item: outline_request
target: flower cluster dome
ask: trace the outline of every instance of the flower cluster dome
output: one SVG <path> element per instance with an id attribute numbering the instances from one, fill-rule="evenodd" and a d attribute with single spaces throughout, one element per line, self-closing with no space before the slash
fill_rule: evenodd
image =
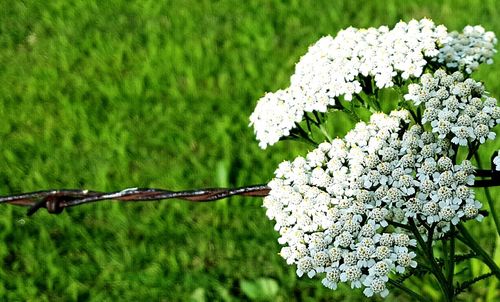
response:
<path id="1" fill-rule="evenodd" d="M 420 84 L 411 84 L 407 87 L 409 91 L 404 98 L 411 101 L 417 106 L 423 104 L 425 108 L 421 122 L 430 124 L 433 132 L 437 133 L 440 139 L 450 137 L 453 144 L 465 146 L 472 143 L 482 144 L 488 139 L 494 140 L 495 136 L 493 129 L 500 121 L 500 108 L 497 104 L 497 100 L 487 95 L 482 84 L 470 78 L 464 79 L 462 72 L 456 72 L 450 75 L 441 69 L 432 74 L 426 73 L 419 80 Z"/>
<path id="2" fill-rule="evenodd" d="M 434 60 L 444 65 L 448 68 L 462 70 L 469 74 L 478 68 L 481 63 L 493 64 L 492 58 L 496 52 L 495 46 L 497 42 L 497 39 L 494 33 L 490 31 L 486 32 L 484 28 L 480 25 L 472 26 L 468 25 L 463 29 L 463 33 L 459 33 L 455 31 L 450 33 L 448 41 L 446 41 L 439 51 L 438 56 Z"/>
<path id="3" fill-rule="evenodd" d="M 485 32 L 481 26 L 467 26 L 462 34 L 454 32 L 449 34 L 443 25 L 436 26 L 430 19 L 423 19 L 397 23 L 391 30 L 386 25 L 378 28 L 359 29 L 352 27 L 339 31 L 335 38 L 331 36 L 325 36 L 312 45 L 296 65 L 295 72 L 291 77 L 289 88 L 272 93 L 268 93 L 258 101 L 255 111 L 250 115 L 250 125 L 253 125 L 260 147 L 264 149 L 269 145 L 276 143 L 281 137 L 288 136 L 297 123 L 301 121 L 305 112 L 326 112 L 329 106 L 334 106 L 340 96 L 349 101 L 364 89 L 377 89 L 394 86 L 396 80 L 403 81 L 413 77 L 420 77 L 429 62 L 437 62 L 448 67 L 471 72 L 482 62 L 491 63 L 497 37 L 491 32 Z"/>
<path id="4" fill-rule="evenodd" d="M 385 26 L 377 28 L 359 29 L 351 27 L 340 31 L 335 38 L 328 36 L 322 38 L 309 48 L 308 52 L 299 61 L 291 78 L 290 88 L 267 94 L 259 100 L 255 110 L 250 117 L 250 125 L 253 125 L 260 147 L 264 148 L 277 142 L 279 138 L 288 135 L 290 130 L 295 127 L 295 123 L 301 120 L 304 113 L 313 111 L 326 112 L 328 106 L 334 105 L 337 97 L 342 96 L 347 100 L 351 100 L 353 95 L 361 91 L 363 85 L 362 78 L 373 77 L 376 86 L 380 88 L 393 86 L 393 78 L 399 74 L 404 80 L 412 76 L 417 77 L 421 75 L 426 64 L 426 57 L 436 57 L 439 52 L 438 46 L 447 41 L 448 35 L 445 26 L 436 26 L 431 20 L 423 19 L 419 21 L 400 22 L 391 30 Z M 269 108 L 277 104 L 281 104 L 269 112 Z"/>
<path id="5" fill-rule="evenodd" d="M 360 122 L 342 139 L 335 139 L 330 143 L 323 143 L 305 157 L 298 157 L 291 162 L 282 162 L 275 173 L 276 177 L 269 183 L 270 193 L 264 200 L 267 216 L 276 221 L 275 228 L 280 234 L 279 243 L 284 245 L 280 254 L 289 264 L 297 264 L 297 274 L 312 277 L 319 273 L 325 273 L 323 284 L 334 290 L 340 282 L 350 283 L 351 287 L 363 287 L 366 296 L 377 294 L 384 296 L 388 294 L 386 284 L 390 273 L 403 273 L 406 269 L 416 266 L 414 247 L 416 243 L 411 232 L 399 227 L 411 220 L 416 222 L 420 228 L 434 227 L 436 236 L 440 236 L 461 220 L 480 218 L 479 209 L 481 205 L 474 197 L 473 191 L 467 186 L 474 182 L 473 168 L 469 160 L 454 166 L 452 143 L 447 139 L 439 139 L 438 134 L 426 131 L 419 125 L 409 126 L 409 112 L 402 110 L 390 114 L 376 113 L 372 115 L 369 123 Z"/>

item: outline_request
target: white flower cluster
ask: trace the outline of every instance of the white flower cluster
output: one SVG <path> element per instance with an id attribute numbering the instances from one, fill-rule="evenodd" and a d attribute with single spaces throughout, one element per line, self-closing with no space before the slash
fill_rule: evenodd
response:
<path id="1" fill-rule="evenodd" d="M 304 113 L 313 111 L 326 112 L 329 106 L 335 106 L 337 97 L 342 97 L 349 102 L 357 94 L 366 89 L 390 87 L 394 85 L 393 79 L 397 76 L 406 81 L 409 77 L 420 77 L 428 63 L 432 61 L 451 69 L 456 69 L 471 73 L 482 63 L 492 63 L 492 58 L 496 51 L 494 47 L 498 41 L 493 32 L 486 32 L 482 26 L 466 26 L 462 33 L 453 32 L 449 34 L 443 25 L 436 26 L 430 19 L 423 19 L 397 23 L 393 29 L 383 26 L 377 28 L 359 29 L 351 27 L 340 31 L 335 38 L 326 36 L 317 41 L 299 61 L 291 78 L 291 84 L 289 88 L 272 93 L 268 93 L 260 99 L 255 110 L 250 117 L 250 125 L 253 125 L 260 147 L 264 148 L 277 142 L 281 137 L 289 135 L 291 129 L 302 120 Z"/>
<path id="2" fill-rule="evenodd" d="M 478 68 L 481 63 L 493 64 L 492 58 L 496 52 L 494 48 L 497 42 L 497 39 L 494 33 L 490 31 L 486 32 L 482 26 L 472 26 L 468 25 L 463 29 L 463 33 L 454 32 L 450 32 L 448 41 L 444 43 L 443 47 L 440 49 L 439 54 L 434 60 L 444 65 L 449 68 L 455 68 L 461 70 L 463 70 L 469 74 Z"/>
<path id="3" fill-rule="evenodd" d="M 255 129 L 256 137 L 259 142 L 259 146 L 263 149 L 278 142 L 281 137 L 285 137 L 290 135 L 290 130 L 295 127 L 295 123 L 301 122 L 303 115 L 303 109 L 299 101 L 295 96 L 293 89 L 289 88 L 285 90 L 279 90 L 273 93 L 268 93 L 259 100 L 254 111 L 250 117 L 250 125 L 254 125 Z"/>
<path id="4" fill-rule="evenodd" d="M 453 166 L 451 143 L 445 139 L 438 139 L 436 134 L 424 131 L 418 124 L 405 131 L 409 121 L 407 111 L 394 111 L 390 116 L 380 113 L 373 114 L 369 124 L 361 122 L 342 139 L 336 139 L 329 143 L 323 143 L 304 158 L 299 156 L 292 162 L 283 162 L 275 172 L 276 176 L 269 184 L 271 191 L 264 201 L 267 216 L 276 221 L 275 229 L 280 233 L 279 243 L 284 245 L 280 254 L 289 264 L 297 264 L 297 274 L 312 277 L 319 273 L 327 273 L 321 283 L 334 290 L 339 282 L 350 283 L 351 287 L 364 287 L 365 296 L 377 294 L 385 297 L 388 293 L 386 283 L 390 272 L 403 273 L 406 269 L 417 265 L 412 247 L 416 245 L 415 239 L 406 231 L 397 227 L 393 222 L 406 223 L 412 217 L 421 228 L 433 226 L 440 235 L 461 219 L 477 218 L 481 204 L 475 200 L 473 192 L 467 185 L 474 183 L 473 168 L 469 160 Z"/>
<path id="5" fill-rule="evenodd" d="M 264 148 L 277 142 L 280 137 L 288 135 L 291 129 L 295 127 L 295 123 L 301 121 L 304 113 L 313 111 L 326 112 L 328 106 L 334 106 L 337 97 L 342 96 L 347 100 L 351 100 L 354 94 L 358 94 L 364 85 L 364 81 L 373 78 L 376 86 L 380 88 L 394 86 L 393 78 L 399 74 L 405 80 L 411 76 L 419 77 L 427 63 L 426 58 L 435 57 L 439 54 L 438 46 L 445 42 L 448 36 L 446 28 L 441 25 L 436 27 L 431 20 L 423 19 L 419 21 L 413 20 L 408 23 L 400 22 L 391 30 L 385 26 L 377 28 L 359 29 L 351 27 L 339 32 L 335 38 L 328 36 L 322 38 L 312 46 L 296 65 L 295 73 L 291 78 L 291 87 L 285 90 L 280 90 L 275 93 L 268 93 L 260 99 L 255 110 L 250 117 L 250 125 L 253 125 L 260 147 Z"/>
<path id="6" fill-rule="evenodd" d="M 451 75 L 440 69 L 433 74 L 424 74 L 420 79 L 420 84 L 410 84 L 408 88 L 409 92 L 405 96 L 405 100 L 411 100 L 417 106 L 424 103 L 425 110 L 422 117 L 422 122 L 430 124 L 433 132 L 437 133 L 440 139 L 451 138 L 452 143 L 464 146 L 474 142 L 484 143 L 486 139 L 495 139 L 495 132 L 491 129 L 500 123 L 500 109 L 497 105 L 497 100 L 486 95 L 482 84 L 470 78 L 464 80 L 462 72 L 456 72 Z"/>
<path id="7" fill-rule="evenodd" d="M 386 25 L 378 28 L 359 29 L 351 27 L 340 31 L 335 38 L 328 36 L 321 38 L 316 44 L 312 45 L 296 66 L 295 74 L 291 78 L 291 85 L 301 87 L 305 95 L 311 98 L 305 110 L 319 110 L 332 103 L 333 98 L 342 95 L 346 100 L 350 100 L 353 94 L 360 92 L 362 84 L 357 77 L 373 77 L 377 88 L 389 87 L 394 86 L 393 79 L 399 72 L 403 79 L 407 79 L 411 76 L 417 77 L 421 75 L 426 64 L 425 57 L 436 57 L 439 53 L 438 44 L 445 42 L 448 37 L 446 27 L 441 25 L 437 27 L 430 19 L 423 19 L 419 21 L 413 20 L 408 23 L 400 21 L 391 31 Z"/>

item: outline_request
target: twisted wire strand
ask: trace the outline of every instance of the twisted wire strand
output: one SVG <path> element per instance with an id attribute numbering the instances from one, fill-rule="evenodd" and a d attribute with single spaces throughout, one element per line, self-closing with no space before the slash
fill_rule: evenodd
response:
<path id="1" fill-rule="evenodd" d="M 14 205 L 29 207 L 28 212 L 28 216 L 33 214 L 42 208 L 46 208 L 49 213 L 54 214 L 59 214 L 66 208 L 72 207 L 94 202 L 112 200 L 124 202 L 132 202 L 155 201 L 167 199 L 181 199 L 196 202 L 206 202 L 213 201 L 237 195 L 241 196 L 256 197 L 263 197 L 268 195 L 270 188 L 265 185 L 253 185 L 237 188 L 211 188 L 181 191 L 173 191 L 161 189 L 147 188 L 128 188 L 120 191 L 112 192 L 104 192 L 73 189 L 49 190 L 17 194 L 4 196 L 0 196 L 0 203 L 6 203 Z"/>
<path id="2" fill-rule="evenodd" d="M 43 207 L 51 214 L 59 214 L 66 208 L 72 207 L 94 202 L 113 200 L 123 202 L 134 202 L 157 201 L 167 199 L 179 199 L 197 202 L 209 202 L 237 195 L 251 197 L 266 197 L 271 189 L 266 185 L 260 184 L 234 188 L 210 188 L 190 190 L 178 191 L 150 188 L 129 188 L 113 192 L 105 192 L 75 189 L 66 189 L 37 191 L 12 195 L 0 196 L 0 204 L 5 203 L 15 205 L 28 207 L 27 215 L 32 215 Z M 476 180 L 472 187 L 485 187 L 500 186 L 500 171 L 488 170 L 476 170 L 475 175 L 484 179 Z"/>

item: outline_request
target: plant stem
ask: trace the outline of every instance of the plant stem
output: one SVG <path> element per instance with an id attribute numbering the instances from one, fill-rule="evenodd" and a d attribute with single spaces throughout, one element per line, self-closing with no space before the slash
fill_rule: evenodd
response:
<path id="1" fill-rule="evenodd" d="M 377 112 L 382 112 L 381 106 L 380 105 L 378 101 L 378 89 L 377 89 L 370 98 L 372 102 L 373 108 L 374 106 Z"/>
<path id="2" fill-rule="evenodd" d="M 488 273 L 484 274 L 477 277 L 471 280 L 465 282 L 460 285 L 456 290 L 456 292 L 457 294 L 472 286 L 474 284 L 480 281 L 495 275 L 491 272 Z"/>
<path id="3" fill-rule="evenodd" d="M 449 257 L 447 240 L 445 239 L 441 239 L 443 255 L 443 258 L 444 266 L 446 270 L 446 275 L 448 275 L 448 268 L 450 264 L 450 257 Z"/>
<path id="4" fill-rule="evenodd" d="M 310 119 L 307 114 L 305 114 L 305 118 L 307 127 L 309 133 L 311 133 L 311 128 Z"/>
<path id="5" fill-rule="evenodd" d="M 496 174 L 494 171 L 485 169 L 475 169 L 474 174 L 475 176 L 480 177 L 491 177 L 491 178 L 495 177 L 495 173 Z"/>
<path id="6" fill-rule="evenodd" d="M 362 106 L 371 111 L 373 109 L 370 106 L 369 102 L 362 98 L 359 94 L 355 94 L 355 98 L 359 101 Z"/>
<path id="7" fill-rule="evenodd" d="M 498 266 L 488 254 L 473 238 L 461 222 L 456 226 L 462 235 L 462 240 L 470 249 L 476 253 L 479 257 L 490 269 L 495 275 L 500 280 L 500 269 Z"/>
<path id="8" fill-rule="evenodd" d="M 417 110 L 416 114 L 417 114 L 419 124 L 422 126 L 423 126 L 422 121 L 421 123 L 422 117 L 422 108 L 421 106 L 417 106 L 416 110 Z"/>
<path id="9" fill-rule="evenodd" d="M 317 112 L 313 112 L 313 113 L 315 117 L 315 119 L 314 119 L 307 113 L 305 114 L 306 120 L 307 120 L 312 123 L 316 126 L 319 126 L 320 124 L 321 123 L 317 120 L 316 113 Z"/>
<path id="10" fill-rule="evenodd" d="M 357 113 L 356 112 L 354 108 L 355 108 L 354 104 L 352 101 L 350 102 L 351 106 L 350 110 L 348 110 L 352 116 L 356 119 L 358 120 L 356 121 L 361 121 L 361 119 Z"/>
<path id="11" fill-rule="evenodd" d="M 315 117 L 316 121 L 316 125 L 319 126 L 321 123 L 322 125 L 323 120 L 318 114 L 318 112 L 314 111 L 313 112 L 313 113 Z"/>
<path id="12" fill-rule="evenodd" d="M 495 224 L 496 230 L 498 235 L 500 235 L 500 222 L 496 212 L 494 203 L 492 199 L 488 188 L 486 187 L 485 186 L 484 190 L 486 198 L 487 201 Z M 479 169 L 482 169 L 480 160 L 479 156 L 476 151 L 475 154 L 475 158 Z M 492 174 L 492 178 L 493 186 L 496 180 L 494 178 Z"/>
<path id="13" fill-rule="evenodd" d="M 422 126 L 421 122 L 419 118 L 414 111 L 410 108 L 406 108 L 412 117 L 415 123 Z"/>
<path id="14" fill-rule="evenodd" d="M 474 143 L 473 145 L 469 144 L 469 151 L 467 156 L 466 159 L 469 160 L 474 156 L 475 156 L 476 160 L 478 163 L 478 165 L 480 165 L 478 156 L 477 151 L 479 147 L 479 143 Z"/>
<path id="15" fill-rule="evenodd" d="M 407 294 L 415 299 L 415 301 L 426 301 L 429 300 L 424 298 L 424 297 L 410 289 L 405 286 L 401 283 L 391 279 L 390 280 L 389 278 L 388 283 L 397 288 L 401 290 Z"/>
<path id="16" fill-rule="evenodd" d="M 338 104 L 339 106 L 338 110 L 342 111 L 347 113 L 354 122 L 358 122 L 361 120 L 359 116 L 356 113 L 353 108 L 353 106 L 352 102 L 350 102 L 351 106 L 351 109 L 347 108 L 347 106 L 344 106 L 339 100 Z"/>
<path id="17" fill-rule="evenodd" d="M 498 235 L 500 235 L 500 222 L 496 212 L 494 203 L 490 194 L 488 187 L 485 187 L 484 189 L 487 201 L 490 208 L 490 211 L 492 215 L 497 232 Z"/>
<path id="18" fill-rule="evenodd" d="M 306 131 L 297 123 L 296 122 L 296 126 L 297 132 L 298 130 L 297 136 L 303 139 L 308 143 L 316 147 L 318 146 L 318 143 L 311 139 Z"/>
<path id="19" fill-rule="evenodd" d="M 455 165 L 457 162 L 457 160 L 456 162 L 458 154 L 459 146 L 457 145 L 452 145 L 453 154 L 452 156 L 452 160 Z"/>
<path id="20" fill-rule="evenodd" d="M 407 225 L 396 222 L 391 220 L 387 220 L 388 224 L 392 225 L 392 226 L 401 228 L 407 230 L 411 231 L 411 228 Z"/>
<path id="21" fill-rule="evenodd" d="M 332 140 L 332 139 L 326 130 L 324 126 L 325 125 L 320 125 L 319 128 L 321 132 L 330 143 Z"/>
<path id="22" fill-rule="evenodd" d="M 423 254 L 427 259 L 431 266 L 431 271 L 436 278 L 441 289 L 444 295 L 445 301 L 453 301 L 454 295 L 453 296 L 454 291 L 453 286 L 449 288 L 449 285 L 441 269 L 437 263 L 433 253 L 432 244 L 428 243 L 433 241 L 432 240 L 434 226 L 430 229 L 428 237 L 428 242 L 426 243 L 419 232 L 417 227 L 413 219 L 411 218 L 408 219 L 411 230 L 415 237 L 418 243 L 424 252 Z"/>
<path id="23" fill-rule="evenodd" d="M 453 288 L 454 269 L 455 267 L 455 236 L 451 236 L 450 240 L 449 253 L 447 268 L 447 276 L 448 280 L 449 288 Z M 455 231 L 453 226 L 452 224 L 450 231 L 452 233 Z"/>

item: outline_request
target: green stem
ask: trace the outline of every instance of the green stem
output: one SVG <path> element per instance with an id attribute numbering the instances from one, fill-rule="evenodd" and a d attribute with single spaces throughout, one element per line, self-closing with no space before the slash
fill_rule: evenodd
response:
<path id="1" fill-rule="evenodd" d="M 310 119 L 308 115 L 307 114 L 306 112 L 305 117 L 307 128 L 309 132 L 310 134 L 311 132 L 311 128 Z"/>
<path id="2" fill-rule="evenodd" d="M 366 100 L 362 98 L 359 94 L 355 94 L 356 99 L 359 101 L 362 106 L 371 111 L 371 108 L 369 102 L 365 101 Z"/>
<path id="3" fill-rule="evenodd" d="M 450 289 L 448 282 L 443 274 L 441 269 L 437 263 L 433 253 L 432 245 L 425 242 L 421 236 L 415 223 L 413 219 L 410 218 L 408 219 L 411 230 L 415 237 L 419 245 L 424 252 L 423 254 L 427 259 L 431 266 L 431 271 L 436 278 L 445 298 L 445 301 L 453 301 L 453 294 L 454 290 L 452 286 Z M 433 231 L 434 227 L 431 227 L 428 237 L 428 241 L 432 242 Z"/>
<path id="4" fill-rule="evenodd" d="M 487 201 L 490 208 L 490 211 L 492 215 L 498 235 L 500 235 L 500 222 L 498 216 L 496 212 L 494 203 L 490 194 L 490 192 L 489 188 L 485 187 L 484 189 Z"/>
<path id="5" fill-rule="evenodd" d="M 356 98 L 361 104 L 361 105 L 372 113 L 374 113 L 381 110 L 377 110 L 376 105 L 371 101 L 371 97 L 369 95 L 367 98 L 363 98 L 358 94 L 356 94 Z"/>
<path id="6" fill-rule="evenodd" d="M 421 123 L 422 117 L 422 107 L 420 106 L 418 106 L 416 110 L 417 110 L 418 123 L 423 126 L 422 121 Z"/>
<path id="7" fill-rule="evenodd" d="M 490 269 L 495 275 L 500 280 L 500 269 L 494 261 L 488 254 L 473 238 L 461 222 L 456 226 L 462 235 L 462 240 L 470 249 L 476 253 L 479 257 Z"/>
<path id="8" fill-rule="evenodd" d="M 408 288 L 402 284 L 394 280 L 390 279 L 389 278 L 388 283 L 404 292 L 410 296 L 416 300 L 414 301 L 426 301 L 429 299 L 426 299 L 422 296 L 419 294 Z"/>
<path id="9" fill-rule="evenodd" d="M 447 268 L 447 275 L 448 283 L 449 288 L 453 288 L 454 269 L 455 267 L 455 237 L 451 235 L 449 250 L 449 254 Z M 452 224 L 450 232 L 454 233 L 454 227 Z M 446 254 L 446 251 L 443 252 Z"/>
<path id="10" fill-rule="evenodd" d="M 387 220 L 388 224 L 392 225 L 392 226 L 401 228 L 407 230 L 411 231 L 411 228 L 407 225 L 396 222 L 391 220 Z"/>
<path id="11" fill-rule="evenodd" d="M 361 121 L 361 119 L 354 109 L 354 105 L 352 101 L 350 102 L 351 106 L 350 110 L 347 111 L 358 121 Z"/>
<path id="12" fill-rule="evenodd" d="M 421 121 L 419 117 L 417 115 L 411 108 L 408 107 L 406 108 L 412 117 L 415 123 L 422 126 Z"/>
<path id="13" fill-rule="evenodd" d="M 321 118 L 318 114 L 318 112 L 314 111 L 313 112 L 314 116 L 316 120 L 316 126 L 318 126 L 323 123 L 323 118 Z"/>
<path id="14" fill-rule="evenodd" d="M 370 97 L 372 102 L 372 105 L 375 107 L 376 111 L 381 112 L 382 112 L 381 107 L 378 101 L 379 97 L 378 99 L 378 89 L 374 92 L 373 96 Z"/>
<path id="15" fill-rule="evenodd" d="M 352 108 L 352 110 L 343 105 L 339 100 L 338 104 L 339 106 L 338 110 L 345 112 L 349 115 L 354 122 L 358 122 L 361 120 L 360 118 Z M 351 103 L 351 107 L 353 107 L 352 101 Z"/>
<path id="16" fill-rule="evenodd" d="M 306 131 L 297 123 L 296 124 L 296 128 L 298 132 L 298 136 L 303 139 L 307 142 L 311 144 L 316 147 L 318 146 L 318 143 L 311 139 Z"/>
<path id="17" fill-rule="evenodd" d="M 475 156 L 476 160 L 478 163 L 479 166 L 480 164 L 478 156 L 477 151 L 479 147 L 479 143 L 475 143 L 471 145 L 469 142 L 469 151 L 467 156 L 466 159 L 469 160 L 473 157 L 471 156 Z"/>
<path id="18" fill-rule="evenodd" d="M 443 262 L 445 266 L 446 271 L 446 275 L 448 275 L 448 268 L 450 264 L 450 255 L 448 252 L 448 247 L 447 240 L 445 239 L 441 239 L 443 255 Z"/>
<path id="19" fill-rule="evenodd" d="M 316 126 L 319 126 L 320 124 L 321 123 L 317 120 L 316 116 L 316 112 L 313 112 L 315 119 L 314 119 L 307 113 L 305 114 L 306 120 L 307 120 L 312 123 Z"/>
<path id="20" fill-rule="evenodd" d="M 490 210 L 496 229 L 498 235 L 500 235 L 500 222 L 495 209 L 495 205 L 491 197 L 489 189 L 486 186 L 484 189 L 485 194 Z M 480 160 L 479 156 L 477 152 L 475 152 L 474 155 L 479 169 L 482 169 Z"/>
<path id="21" fill-rule="evenodd" d="M 437 223 L 433 223 L 430 228 L 428 232 L 427 245 L 427 251 L 433 253 L 433 249 L 432 244 L 433 243 L 435 227 L 436 227 Z"/>
<path id="22" fill-rule="evenodd" d="M 319 128 L 321 132 L 326 138 L 330 143 L 332 140 L 332 139 L 326 130 L 324 126 L 325 125 L 320 125 Z"/>
<path id="23" fill-rule="evenodd" d="M 473 279 L 462 283 L 456 290 L 457 294 L 469 288 L 474 284 L 480 281 L 495 275 L 491 272 L 488 273 L 484 274 L 477 277 Z"/>

